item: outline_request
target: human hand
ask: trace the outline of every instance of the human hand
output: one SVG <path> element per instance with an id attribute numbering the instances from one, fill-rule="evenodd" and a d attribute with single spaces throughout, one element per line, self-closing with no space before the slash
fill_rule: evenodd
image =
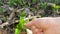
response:
<path id="1" fill-rule="evenodd" d="M 48 18 L 39 18 L 30 22 L 25 25 L 26 27 L 31 29 L 33 33 L 34 34 L 60 34 L 60 17 L 56 17 L 52 18 L 50 17 L 46 17 Z"/>

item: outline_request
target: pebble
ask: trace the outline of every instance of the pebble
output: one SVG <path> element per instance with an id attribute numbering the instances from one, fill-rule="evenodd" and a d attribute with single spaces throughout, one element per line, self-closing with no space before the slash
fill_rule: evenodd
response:
<path id="1" fill-rule="evenodd" d="M 0 18 L 0 24 L 2 24 L 2 20 Z"/>

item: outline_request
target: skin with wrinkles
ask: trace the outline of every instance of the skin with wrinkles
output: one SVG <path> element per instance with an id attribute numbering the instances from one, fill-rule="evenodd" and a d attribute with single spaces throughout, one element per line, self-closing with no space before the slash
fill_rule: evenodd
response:
<path id="1" fill-rule="evenodd" d="M 26 27 L 31 29 L 33 33 L 34 34 L 60 34 L 60 17 L 52 17 L 54 18 L 50 17 L 45 17 L 47 18 L 40 18 L 33 20 L 25 25 Z"/>

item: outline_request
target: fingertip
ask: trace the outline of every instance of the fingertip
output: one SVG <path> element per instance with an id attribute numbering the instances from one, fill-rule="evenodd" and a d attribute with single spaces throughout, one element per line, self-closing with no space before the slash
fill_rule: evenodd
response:
<path id="1" fill-rule="evenodd" d="M 28 23 L 24 25 L 28 28 L 29 28 L 33 26 L 34 26 L 37 21 L 38 20 L 33 20 Z"/>
<path id="2" fill-rule="evenodd" d="M 30 28 L 32 25 L 32 23 L 30 22 L 24 25 L 28 28 Z"/>
<path id="3" fill-rule="evenodd" d="M 43 32 L 39 32 L 36 34 L 43 34 Z"/>

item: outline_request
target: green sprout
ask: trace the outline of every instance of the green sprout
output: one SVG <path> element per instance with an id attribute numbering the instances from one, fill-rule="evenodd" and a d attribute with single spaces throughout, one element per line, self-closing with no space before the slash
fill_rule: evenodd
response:
<path id="1" fill-rule="evenodd" d="M 41 6 L 44 10 L 47 6 L 45 2 L 43 3 L 41 3 Z"/>
<path id="2" fill-rule="evenodd" d="M 57 10 L 59 7 L 60 9 L 60 6 L 58 5 L 54 5 L 54 9 Z"/>
<path id="3" fill-rule="evenodd" d="M 7 3 L 11 6 L 12 6 L 20 4 L 20 0 L 11 0 Z"/>
<path id="4" fill-rule="evenodd" d="M 27 1 L 25 0 L 11 0 L 8 2 L 9 6 L 11 6 L 18 5 L 16 6 L 21 5 L 24 7 L 29 7 L 27 6 L 31 4 L 27 4 Z"/>
<path id="5" fill-rule="evenodd" d="M 2 14 L 5 10 L 5 8 L 1 7 L 0 8 L 0 14 Z"/>
<path id="6" fill-rule="evenodd" d="M 4 5 L 3 4 L 0 0 L 0 6 Z"/>
<path id="7" fill-rule="evenodd" d="M 25 24 L 30 21 L 28 20 L 24 20 L 26 16 L 25 13 L 24 9 L 20 15 L 20 17 L 19 24 L 16 25 L 15 34 L 22 34 L 20 33 L 26 30 L 26 27 L 23 25 Z"/>
<path id="8" fill-rule="evenodd" d="M 37 0 L 32 0 L 32 3 L 36 3 Z"/>

